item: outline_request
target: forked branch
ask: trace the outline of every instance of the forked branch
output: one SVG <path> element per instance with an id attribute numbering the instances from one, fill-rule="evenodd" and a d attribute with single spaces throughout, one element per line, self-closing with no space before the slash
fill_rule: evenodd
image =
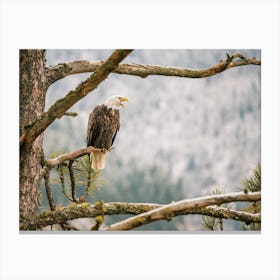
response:
<path id="1" fill-rule="evenodd" d="M 106 61 L 97 67 L 95 72 L 86 80 L 78 85 L 76 89 L 72 90 L 63 98 L 58 100 L 50 107 L 48 111 L 42 114 L 37 121 L 27 128 L 24 134 L 20 136 L 20 144 L 30 145 L 55 119 L 63 116 L 67 110 L 71 107 L 78 101 L 86 96 L 90 92 L 97 88 L 98 85 L 107 78 L 108 75 L 115 69 L 118 64 L 132 52 L 132 50 L 116 50 Z"/>

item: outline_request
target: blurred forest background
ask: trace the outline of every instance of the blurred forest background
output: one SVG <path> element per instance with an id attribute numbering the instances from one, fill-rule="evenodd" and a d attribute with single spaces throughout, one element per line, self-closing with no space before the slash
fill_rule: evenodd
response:
<path id="1" fill-rule="evenodd" d="M 74 118 L 66 116 L 54 122 L 45 132 L 44 145 L 45 156 L 49 158 L 54 153 L 67 153 L 86 146 L 86 130 L 88 117 L 95 105 L 103 103 L 110 95 L 121 95 L 129 98 L 126 108 L 121 109 L 121 127 L 114 144 L 114 148 L 106 158 L 106 167 L 96 181 L 99 186 L 89 201 L 94 202 L 101 199 L 105 201 L 167 203 L 183 199 L 209 195 L 217 188 L 223 188 L 225 192 L 238 191 L 242 181 L 260 161 L 261 131 L 260 127 L 261 107 L 261 68 L 257 66 L 243 66 L 231 69 L 212 77 L 199 79 L 159 76 L 150 76 L 145 79 L 129 75 L 112 74 L 94 91 L 71 108 L 78 116 Z M 226 59 L 226 53 L 232 54 L 238 52 L 247 57 L 261 58 L 261 50 L 238 50 L 220 49 L 218 50 L 136 50 L 121 63 L 133 63 L 180 67 L 196 69 L 208 68 L 215 65 L 222 59 Z M 107 58 L 113 50 L 52 50 L 47 50 L 47 66 L 75 60 L 101 61 Z M 201 230 L 201 216 L 189 215 L 185 217 L 175 217 L 171 222 L 161 221 L 141 227 L 137 230 Z M 89 73 L 69 76 L 53 84 L 47 92 L 46 110 L 58 99 L 62 97 L 90 75 Z M 61 187 L 54 180 L 52 186 L 55 202 L 61 206 L 69 204 L 62 192 Z M 240 230 L 240 222 L 224 221 L 224 230 Z M 86 230 L 92 226 L 94 219 L 79 219 L 79 227 Z M 124 219 L 124 215 L 105 218 L 105 225 Z M 42 183 L 42 211 L 48 208 L 44 187 Z M 52 179 L 57 176 L 53 170 Z"/>

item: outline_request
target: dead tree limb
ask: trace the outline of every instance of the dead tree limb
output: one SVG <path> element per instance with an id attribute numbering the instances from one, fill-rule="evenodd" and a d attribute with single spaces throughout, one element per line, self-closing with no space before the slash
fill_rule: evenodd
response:
<path id="1" fill-rule="evenodd" d="M 70 160 L 68 166 L 70 179 L 71 185 L 71 193 L 72 201 L 77 202 L 76 193 L 76 188 L 74 174 L 73 169 L 72 165 L 73 167 L 73 160 Z"/>
<path id="2" fill-rule="evenodd" d="M 45 164 L 49 167 L 53 167 L 59 165 L 68 160 L 74 160 L 80 157 L 90 153 L 94 151 L 101 151 L 102 149 L 97 148 L 90 146 L 88 147 L 79 149 L 73 152 L 65 154 L 63 154 L 55 158 L 47 159 L 45 159 Z"/>
<path id="3" fill-rule="evenodd" d="M 63 116 L 68 109 L 81 99 L 85 97 L 88 93 L 96 89 L 99 84 L 106 79 L 109 74 L 116 68 L 118 64 L 132 52 L 132 50 L 116 50 L 106 61 L 97 67 L 95 72 L 86 80 L 79 84 L 77 88 L 71 91 L 63 98 L 58 100 L 50 107 L 48 111 L 44 113 L 31 125 L 26 130 L 23 135 L 20 136 L 20 144 L 30 145 L 55 119 Z"/>
<path id="4" fill-rule="evenodd" d="M 231 55 L 228 55 L 226 60 L 222 60 L 216 65 L 210 68 L 198 70 L 174 67 L 166 67 L 155 65 L 126 64 L 120 64 L 112 71 L 113 73 L 131 75 L 138 76 L 144 78 L 150 75 L 174 76 L 188 78 L 203 78 L 212 76 L 231 68 L 236 67 L 248 65 L 261 65 L 261 61 L 255 57 L 251 58 L 246 58 L 241 54 L 236 53 Z M 47 74 L 49 85 L 69 75 L 83 73 L 93 72 L 97 70 L 97 68 L 101 66 L 104 63 L 100 61 L 92 62 L 83 60 L 81 61 L 76 61 L 65 63 L 61 63 L 54 66 L 50 66 L 47 70 Z"/>
<path id="5" fill-rule="evenodd" d="M 43 168 L 40 171 L 40 178 L 43 178 L 48 170 L 56 166 L 60 165 L 66 161 L 74 160 L 78 158 L 87 154 L 89 154 L 94 151 L 101 151 L 101 149 L 90 146 L 88 147 L 79 149 L 70 153 L 59 155 L 58 157 L 49 159 L 45 159 Z"/>
<path id="6" fill-rule="evenodd" d="M 51 210 L 54 211 L 56 207 L 55 208 L 55 204 L 54 202 L 52 193 L 49 181 L 50 174 L 49 170 L 47 170 L 44 176 L 45 182 L 45 188 L 47 196 L 47 197 L 49 204 Z"/>
<path id="7" fill-rule="evenodd" d="M 238 192 L 237 193 L 233 193 L 213 195 L 205 197 L 184 200 L 169 204 L 147 212 L 140 214 L 117 223 L 109 226 L 105 230 L 113 231 L 114 230 L 128 230 L 153 222 L 159 220 L 169 220 L 179 212 L 185 211 L 189 211 L 211 205 L 215 205 L 220 204 L 227 203 L 235 201 L 257 201 L 261 199 L 261 192 L 250 193 Z"/>
<path id="8" fill-rule="evenodd" d="M 153 211 L 156 211 L 174 204 L 165 205 L 149 203 L 136 203 L 114 202 L 103 203 L 99 202 L 94 204 L 84 203 L 63 208 L 55 211 L 45 212 L 29 220 L 22 220 L 20 226 L 20 230 L 35 230 L 40 229 L 46 226 L 64 222 L 75 219 L 89 217 L 94 218 L 98 216 L 122 214 L 129 214 L 138 215 L 132 218 L 139 218 L 139 214 L 143 213 L 143 215 L 148 214 Z M 217 206 L 211 206 L 201 207 L 200 205 L 211 203 L 216 205 L 217 199 L 220 203 L 224 203 L 236 201 L 256 201 L 260 200 L 260 193 L 251 193 L 245 194 L 241 192 L 224 195 L 219 195 L 211 196 L 211 200 L 207 197 L 187 200 L 193 207 L 188 207 L 177 210 L 170 214 L 164 216 L 163 219 L 167 219 L 171 217 L 180 215 L 197 214 L 208 215 L 214 217 L 242 221 L 248 223 L 257 223 L 261 222 L 261 215 L 257 213 L 255 214 L 233 210 Z M 113 230 L 116 228 L 116 224 L 103 229 L 106 230 Z M 186 201 L 186 200 L 176 202 L 179 204 Z M 197 200 L 202 202 L 197 204 Z M 119 227 L 118 225 L 118 230 L 123 230 Z"/>

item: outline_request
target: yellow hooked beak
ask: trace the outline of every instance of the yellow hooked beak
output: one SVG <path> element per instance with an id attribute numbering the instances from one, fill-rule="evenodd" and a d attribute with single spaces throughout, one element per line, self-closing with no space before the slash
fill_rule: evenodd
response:
<path id="1" fill-rule="evenodd" d="M 124 97 L 121 97 L 120 100 L 121 102 L 125 101 L 128 102 L 128 98 Z"/>
<path id="2" fill-rule="evenodd" d="M 128 102 L 128 98 L 124 97 L 122 97 L 120 98 L 121 106 L 124 107 L 124 104 L 121 102 Z"/>

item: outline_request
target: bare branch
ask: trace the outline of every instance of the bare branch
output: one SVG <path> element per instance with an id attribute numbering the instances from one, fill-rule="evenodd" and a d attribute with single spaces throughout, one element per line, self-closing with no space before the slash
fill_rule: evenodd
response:
<path id="1" fill-rule="evenodd" d="M 75 117 L 79 115 L 75 112 L 66 112 L 65 111 L 64 116 L 68 116 Z"/>
<path id="2" fill-rule="evenodd" d="M 61 185 L 62 189 L 62 193 L 66 196 L 67 199 L 73 202 L 74 202 L 70 196 L 68 194 L 65 187 L 65 182 L 64 173 L 63 166 L 60 165 L 58 168 L 59 172 Z"/>
<path id="3" fill-rule="evenodd" d="M 52 193 L 51 188 L 49 182 L 49 170 L 48 168 L 44 176 L 45 182 L 45 187 L 48 200 L 51 211 L 55 211 L 56 210 L 56 206 L 54 202 Z M 68 224 L 66 220 L 65 222 L 60 223 L 61 226 L 63 230 L 78 230 L 75 227 Z"/>
<path id="4" fill-rule="evenodd" d="M 89 168 L 87 174 L 88 172 L 87 177 L 87 184 L 85 194 L 85 196 L 88 196 L 89 195 L 89 191 L 91 184 L 91 176 L 92 170 L 93 169 Z"/>
<path id="5" fill-rule="evenodd" d="M 132 50 L 116 50 L 107 60 L 107 61 L 98 66 L 95 72 L 86 80 L 79 85 L 75 90 L 71 90 L 64 98 L 58 100 L 50 107 L 48 111 L 44 113 L 28 128 L 26 130 L 24 134 L 20 136 L 20 144 L 30 145 L 56 118 L 62 117 L 67 110 L 77 102 L 84 97 L 90 92 L 97 88 L 98 85 L 107 78 L 107 77 L 116 67 L 120 62 L 130 54 Z"/>
<path id="6" fill-rule="evenodd" d="M 216 65 L 210 68 L 206 69 L 197 70 L 174 67 L 166 67 L 155 65 L 126 64 L 121 64 L 116 67 L 113 71 L 113 73 L 122 74 L 133 75 L 138 76 L 144 78 L 150 75 L 174 76 L 188 78 L 203 78 L 212 76 L 234 67 L 249 65 L 261 65 L 261 61 L 255 58 L 255 57 L 247 59 L 241 54 L 237 54 L 228 55 L 227 60 L 222 60 Z M 61 63 L 57 65 L 49 67 L 47 70 L 47 74 L 48 78 L 50 84 L 69 75 L 82 73 L 93 72 L 100 66 L 104 63 L 100 61 L 92 62 L 83 60 L 81 61 L 75 61 L 67 63 Z M 239 60 L 234 61 L 237 57 Z"/>
<path id="7" fill-rule="evenodd" d="M 71 192 L 72 200 L 75 202 L 77 202 L 76 193 L 76 189 L 74 175 L 72 166 L 73 164 L 73 160 L 70 160 L 69 163 L 68 167 L 69 171 L 70 180 L 71 184 Z"/>
<path id="8" fill-rule="evenodd" d="M 175 204 L 165 205 L 149 203 L 135 203 L 113 202 L 104 203 L 102 202 L 98 202 L 94 204 L 85 203 L 63 208 L 62 209 L 50 212 L 45 212 L 36 217 L 33 217 L 29 220 L 22 220 L 20 226 L 21 230 L 34 230 L 39 229 L 45 226 L 60 223 L 79 218 L 91 217 L 94 218 L 98 216 L 121 214 L 131 214 L 138 215 L 132 218 L 140 217 L 138 216 L 142 213 L 147 214 L 152 211 L 157 210 L 174 205 Z M 169 219 L 174 216 L 192 214 L 197 214 L 208 215 L 214 217 L 242 221 L 248 223 L 257 223 L 261 222 L 261 214 L 253 214 L 229 209 L 217 206 L 208 206 L 204 208 L 198 206 L 186 208 L 179 211 L 175 211 L 170 215 L 165 216 L 163 219 Z M 255 193 L 245 194 L 242 192 L 237 193 L 233 193 L 220 197 L 221 195 L 212 196 L 214 205 L 217 199 L 221 204 L 223 200 L 224 202 L 242 201 L 256 201 L 260 200 L 260 193 Z M 203 197 L 205 198 L 191 199 L 189 201 L 196 205 L 197 201 L 202 200 L 201 201 L 205 200 L 209 202 L 209 197 Z M 104 230 L 112 230 L 116 227 L 112 225 Z"/>
<path id="9" fill-rule="evenodd" d="M 56 207 L 55 208 L 55 204 L 54 202 L 52 193 L 49 181 L 49 170 L 47 170 L 44 176 L 45 184 L 45 188 L 49 204 L 51 210 L 54 211 Z"/>
<path id="10" fill-rule="evenodd" d="M 227 203 L 235 201 L 257 201 L 261 199 L 261 193 L 259 192 L 252 193 L 236 192 L 238 193 L 221 194 L 198 198 L 192 199 L 188 199 L 169 204 L 142 214 L 133 217 L 112 225 L 105 229 L 108 230 L 128 230 L 159 220 L 172 218 L 176 213 L 184 211 L 189 211 L 195 209 L 212 205 Z"/>
<path id="11" fill-rule="evenodd" d="M 68 160 L 74 160 L 80 157 L 90 153 L 94 151 L 101 151 L 102 149 L 97 148 L 90 146 L 88 147 L 79 149 L 73 152 L 67 154 L 63 154 L 55 158 L 45 160 L 45 164 L 49 167 L 53 167 L 59 165 Z"/>
<path id="12" fill-rule="evenodd" d="M 63 162 L 77 159 L 78 158 L 87 154 L 89 154 L 94 151 L 102 151 L 103 149 L 96 148 L 91 146 L 88 147 L 79 149 L 73 152 L 67 154 L 63 154 L 55 158 L 47 159 L 45 159 L 43 168 L 40 171 L 40 178 L 42 179 L 45 175 L 48 170 L 55 166 L 61 165 Z M 107 151 L 110 151 L 114 148 L 111 148 Z"/>

